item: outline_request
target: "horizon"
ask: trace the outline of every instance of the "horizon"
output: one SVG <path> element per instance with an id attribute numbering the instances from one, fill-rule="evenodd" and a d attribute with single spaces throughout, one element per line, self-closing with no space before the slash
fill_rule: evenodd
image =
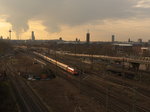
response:
<path id="1" fill-rule="evenodd" d="M 85 40 L 85 34 L 89 28 L 91 35 L 91 41 L 107 41 L 111 40 L 111 35 L 115 35 L 118 41 L 125 41 L 129 38 L 134 41 L 140 38 L 147 42 L 150 38 L 149 27 L 150 29 L 150 14 L 148 13 L 150 9 L 150 0 L 131 0 L 133 1 L 127 0 L 111 0 L 113 1 L 105 0 L 96 0 L 92 1 L 88 0 L 84 1 L 75 0 L 68 0 L 56 1 L 52 0 L 48 1 L 36 0 L 36 2 L 33 0 L 28 1 L 24 0 L 20 1 L 14 0 L 8 1 L 10 0 L 0 0 L 1 3 L 0 6 L 0 36 L 8 37 L 9 35 L 8 31 L 11 29 L 12 31 L 12 39 L 16 39 L 18 38 L 23 39 L 27 39 L 31 37 L 31 31 L 35 31 L 35 35 L 38 39 L 42 40 L 51 39 L 56 39 L 60 37 L 64 38 L 64 40 L 73 40 L 76 38 L 80 38 L 81 41 Z M 41 8 L 44 6 L 46 8 Z"/>

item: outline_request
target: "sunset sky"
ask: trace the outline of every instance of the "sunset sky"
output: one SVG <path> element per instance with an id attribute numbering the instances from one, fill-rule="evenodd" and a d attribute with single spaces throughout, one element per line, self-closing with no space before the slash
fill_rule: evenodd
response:
<path id="1" fill-rule="evenodd" d="M 116 39 L 119 41 L 126 41 L 130 38 L 135 41 L 139 38 L 143 38 L 144 41 L 150 40 L 150 0 L 0 0 L 0 36 L 6 37 L 9 36 L 8 31 L 12 28 L 12 38 L 15 39 L 18 37 L 22 39 L 29 39 L 31 36 L 31 31 L 35 31 L 36 39 L 56 39 L 61 37 L 65 40 L 75 40 L 75 38 L 79 38 L 84 41 L 85 39 L 85 34 L 89 28 L 91 35 L 91 41 L 110 41 L 112 34 L 116 35 Z"/>

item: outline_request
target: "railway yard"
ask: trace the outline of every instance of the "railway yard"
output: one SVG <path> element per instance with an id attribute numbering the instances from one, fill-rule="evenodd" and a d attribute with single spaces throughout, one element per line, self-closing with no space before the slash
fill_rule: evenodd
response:
<path id="1" fill-rule="evenodd" d="M 150 0 L 0 0 L 0 112 L 150 112 L 150 30 L 149 32 L 150 24 Z"/>
<path id="2" fill-rule="evenodd" d="M 150 80 L 150 72 L 141 70 L 137 71 L 131 71 L 125 67 L 120 65 L 120 66 L 116 63 L 110 63 L 106 61 L 93 58 L 89 58 L 73 56 L 54 52 L 49 52 L 42 50 L 38 50 L 24 49 L 18 49 L 14 50 L 14 55 L 9 56 L 5 64 L 6 71 L 10 80 L 11 84 L 13 85 L 14 91 L 19 97 L 15 100 L 19 101 L 19 106 L 21 111 L 26 112 L 89 112 L 150 112 L 150 86 L 149 88 Z"/>
<path id="3" fill-rule="evenodd" d="M 117 108 L 119 112 L 124 111 L 128 112 L 133 111 L 135 110 L 132 110 L 134 106 L 137 108 L 137 111 L 148 111 L 150 110 L 146 110 L 147 106 L 149 109 L 149 100 L 146 99 L 149 98 L 148 92 L 149 94 L 149 89 L 148 84 L 149 86 L 149 80 L 145 81 L 145 77 L 142 78 L 140 78 L 144 80 L 135 80 L 139 78 L 131 79 L 129 79 L 125 77 L 121 77 L 111 73 L 111 74 L 108 73 L 102 70 L 98 70 L 100 72 L 95 72 L 96 70 L 92 70 L 88 71 L 90 68 L 91 70 L 91 66 L 86 66 L 85 64 L 81 63 L 81 61 L 79 58 L 62 56 L 56 56 L 56 54 L 54 54 L 53 58 L 55 58 L 60 61 L 63 61 L 69 65 L 76 67 L 77 69 L 82 68 L 82 71 L 86 72 L 84 73 L 83 73 L 79 80 L 81 81 L 80 83 L 84 85 L 86 84 L 87 85 L 92 88 L 88 88 L 90 89 L 93 89 L 97 91 L 98 95 L 96 96 L 99 96 L 95 98 L 99 103 L 103 104 L 107 102 L 107 97 L 109 97 L 111 99 L 108 105 L 110 106 L 111 109 Z M 135 106 L 134 104 L 133 106 L 134 99 L 136 103 Z M 148 74 L 144 74 L 144 76 L 148 76 Z M 102 96 L 103 99 L 102 100 L 100 96 Z M 76 64 L 77 62 L 81 64 Z M 99 68 L 100 67 L 95 67 L 95 68 Z M 101 65 L 99 66 L 103 66 L 105 65 Z M 94 69 L 94 67 L 92 67 L 93 69 Z M 142 105 L 142 107 L 139 106 Z M 115 110 L 113 111 L 117 111 L 117 110 Z M 124 105 L 125 107 L 122 106 Z M 121 100 L 122 98 L 122 102 Z M 139 104 L 138 102 L 139 100 Z"/>

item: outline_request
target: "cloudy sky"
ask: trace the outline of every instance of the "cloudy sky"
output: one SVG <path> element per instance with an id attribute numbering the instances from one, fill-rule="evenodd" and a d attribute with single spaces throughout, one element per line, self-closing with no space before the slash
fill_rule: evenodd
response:
<path id="1" fill-rule="evenodd" d="M 11 29 L 13 30 L 13 39 L 19 38 L 24 39 L 29 39 L 31 36 L 31 31 L 35 31 L 36 39 L 53 39 L 61 37 L 66 40 L 73 40 L 76 38 L 80 38 L 81 40 L 85 40 L 85 34 L 89 28 L 92 40 L 95 41 L 108 41 L 111 39 L 111 35 L 115 33 L 117 40 L 122 41 L 126 41 L 129 37 L 132 40 L 136 40 L 139 38 L 143 38 L 144 41 L 150 40 L 150 0 L 0 0 L 0 34 L 7 38 L 8 34 L 8 30 Z"/>

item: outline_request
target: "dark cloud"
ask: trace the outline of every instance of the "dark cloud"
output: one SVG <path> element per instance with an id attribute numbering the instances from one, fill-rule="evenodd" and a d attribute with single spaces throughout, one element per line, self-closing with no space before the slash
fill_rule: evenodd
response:
<path id="1" fill-rule="evenodd" d="M 0 13 L 8 15 L 7 21 L 11 23 L 13 25 L 13 29 L 18 33 L 20 33 L 24 31 L 27 31 L 29 27 L 28 25 L 28 21 L 34 19 L 43 21 L 43 25 L 46 26 L 46 30 L 50 32 L 57 32 L 61 30 L 59 26 L 64 25 L 74 26 L 89 23 L 92 21 L 96 20 L 113 19 L 117 19 L 133 17 L 140 11 L 136 12 L 135 11 L 136 8 L 132 7 L 135 6 L 139 0 L 0 0 L 0 5 L 3 9 Z"/>

